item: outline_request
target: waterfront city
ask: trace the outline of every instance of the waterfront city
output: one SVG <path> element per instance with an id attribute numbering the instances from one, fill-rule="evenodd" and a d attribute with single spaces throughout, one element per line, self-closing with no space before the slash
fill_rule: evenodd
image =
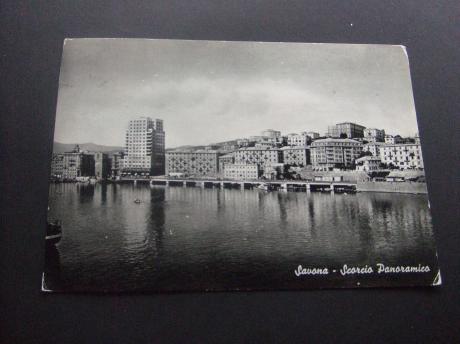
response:
<path id="1" fill-rule="evenodd" d="M 383 128 L 369 128 L 355 123 L 345 122 L 329 126 L 323 135 L 314 131 L 301 130 L 297 133 L 284 134 L 277 130 L 269 129 L 262 130 L 259 135 L 201 146 L 188 146 L 166 149 L 163 120 L 140 116 L 127 124 L 124 146 L 122 150 L 109 152 L 83 150 L 77 143 L 72 150 L 53 154 L 51 166 L 51 179 L 56 182 L 117 182 L 137 180 L 150 180 L 152 184 L 177 185 L 176 181 L 181 180 L 184 186 L 231 186 L 239 184 L 241 188 L 265 185 L 274 188 L 310 189 L 310 185 L 321 190 L 376 191 L 411 193 L 426 193 L 423 161 L 419 136 L 403 137 L 397 134 L 387 134 Z"/>
<path id="2" fill-rule="evenodd" d="M 87 292 L 257 290 L 425 285 L 439 285 L 440 280 L 425 178 L 425 167 L 418 131 L 406 51 L 401 46 L 291 43 L 115 39 L 74 39 L 65 43 L 61 73 L 50 175 L 45 266 L 41 288 L 46 291 Z"/>
<path id="3" fill-rule="evenodd" d="M 330 126 L 324 135 L 309 131 L 284 135 L 273 129 L 263 130 L 259 135 L 203 146 L 189 146 L 166 150 L 163 120 L 142 117 L 128 122 L 124 150 L 111 152 L 83 150 L 77 145 L 73 150 L 53 155 L 50 191 L 50 219 L 62 219 L 64 236 L 58 248 L 48 245 L 44 283 L 46 290 L 105 291 L 265 289 L 269 286 L 284 289 L 327 286 L 371 286 L 378 279 L 378 285 L 404 285 L 413 280 L 413 273 L 390 276 L 370 273 L 358 279 L 343 271 L 379 271 L 378 266 L 390 266 L 409 271 L 423 263 L 424 274 L 417 279 L 422 283 L 430 283 L 436 276 L 436 264 L 430 212 L 428 207 L 419 138 L 385 134 L 384 129 L 367 128 L 351 122 Z M 304 271 L 328 271 L 327 275 L 310 275 Z"/>

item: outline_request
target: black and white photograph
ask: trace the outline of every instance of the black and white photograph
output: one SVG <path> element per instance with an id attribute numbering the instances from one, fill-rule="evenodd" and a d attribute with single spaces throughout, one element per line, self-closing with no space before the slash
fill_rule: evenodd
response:
<path id="1" fill-rule="evenodd" d="M 64 40 L 49 179 L 49 192 L 45 263 L 42 281 L 43 292 L 153 292 L 281 290 L 418 286 L 439 286 L 441 282 L 425 177 L 425 169 L 410 76 L 409 59 L 405 47 L 398 45 L 254 42 L 152 39 L 78 39 Z"/>

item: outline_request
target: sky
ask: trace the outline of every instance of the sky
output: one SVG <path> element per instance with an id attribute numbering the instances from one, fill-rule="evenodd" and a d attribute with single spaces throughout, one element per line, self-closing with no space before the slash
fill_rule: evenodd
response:
<path id="1" fill-rule="evenodd" d="M 268 128 L 279 130 L 284 134 L 306 131 L 325 133 L 328 125 L 349 121 L 369 127 L 383 129 L 388 133 L 411 136 L 418 131 L 407 56 L 402 46 L 373 45 L 202 41 L 128 39 L 66 39 L 64 46 L 60 77 L 55 132 L 55 141 L 63 143 L 92 143 L 123 147 L 125 131 L 129 120 L 144 116 L 163 119 L 167 148 L 185 145 L 202 145 L 256 135 Z"/>

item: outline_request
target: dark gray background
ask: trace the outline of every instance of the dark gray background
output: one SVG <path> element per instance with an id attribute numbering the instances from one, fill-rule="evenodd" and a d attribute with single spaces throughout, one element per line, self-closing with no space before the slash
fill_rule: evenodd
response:
<path id="1" fill-rule="evenodd" d="M 459 100 L 460 89 L 459 66 L 459 27 L 460 7 L 457 1 L 271 1 L 198 1 L 194 0 L 172 1 L 5 1 L 0 2 L 1 44 L 1 158 L 0 303 L 0 339 L 3 343 L 26 342 L 50 343 L 55 342 L 139 343 L 144 342 L 257 342 L 330 341 L 353 342 L 373 340 L 383 342 L 459 341 L 459 273 L 460 269 L 459 248 Z M 322 42 L 403 44 L 408 50 L 434 221 L 444 285 L 440 289 L 336 290 L 294 292 L 212 293 L 133 295 L 44 295 L 39 291 L 43 263 L 45 222 L 47 203 L 49 159 L 51 152 L 62 42 L 65 37 L 117 37 Z"/>

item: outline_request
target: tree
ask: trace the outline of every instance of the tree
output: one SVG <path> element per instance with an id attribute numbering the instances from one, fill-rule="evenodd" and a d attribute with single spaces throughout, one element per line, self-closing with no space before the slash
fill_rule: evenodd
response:
<path id="1" fill-rule="evenodd" d="M 366 156 L 372 156 L 372 153 L 368 151 L 361 151 L 358 157 L 359 158 Z"/>

